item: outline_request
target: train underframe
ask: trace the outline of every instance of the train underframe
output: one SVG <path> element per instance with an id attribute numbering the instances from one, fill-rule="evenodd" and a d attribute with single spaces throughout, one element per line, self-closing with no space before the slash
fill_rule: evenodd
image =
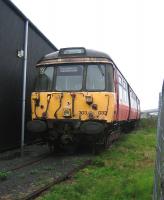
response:
<path id="1" fill-rule="evenodd" d="M 77 120 L 69 120 L 65 119 L 67 120 L 50 120 L 42 121 L 34 120 L 33 123 L 33 127 L 36 122 L 41 122 L 39 126 L 42 126 L 40 133 L 39 133 L 42 139 L 46 142 L 47 142 L 51 151 L 58 151 L 61 149 L 65 149 L 69 151 L 73 151 L 82 144 L 87 144 L 92 147 L 93 152 L 95 152 L 97 147 L 101 146 L 104 148 L 108 148 L 112 142 L 118 138 L 121 132 L 127 133 L 128 132 L 132 130 L 136 125 L 136 120 L 117 122 L 110 123 L 106 123 L 106 121 L 84 121 L 84 122 Z M 37 131 L 38 129 L 38 124 L 37 126 Z"/>

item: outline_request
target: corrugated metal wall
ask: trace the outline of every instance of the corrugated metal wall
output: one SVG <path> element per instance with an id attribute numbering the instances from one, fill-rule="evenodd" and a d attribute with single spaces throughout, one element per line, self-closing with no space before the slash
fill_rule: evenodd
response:
<path id="1" fill-rule="evenodd" d="M 25 26 L 26 18 L 10 1 L 6 0 L 1 0 L 0 3 L 0 149 L 11 147 L 16 145 L 20 143 L 21 129 L 21 116 L 22 96 L 23 58 L 19 58 L 17 55 L 17 50 L 24 49 L 24 42 Z M 26 119 L 30 118 L 30 96 L 32 89 L 34 85 L 35 73 L 35 69 L 34 67 L 37 61 L 44 55 L 51 52 L 56 50 L 56 47 L 51 44 L 38 30 L 30 21 L 29 31 L 28 56 L 27 85 L 27 91 L 26 114 Z M 32 137 L 28 134 L 25 134 L 26 138 L 30 139 Z"/>

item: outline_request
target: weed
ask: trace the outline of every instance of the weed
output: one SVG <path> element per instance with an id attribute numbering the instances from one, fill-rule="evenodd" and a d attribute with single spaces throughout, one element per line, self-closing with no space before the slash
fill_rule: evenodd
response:
<path id="1" fill-rule="evenodd" d="M 0 180 L 3 181 L 7 179 L 10 173 L 11 172 L 8 172 L 0 171 Z"/>
<path id="2" fill-rule="evenodd" d="M 103 167 L 105 164 L 104 160 L 100 159 L 101 158 L 97 158 L 92 161 L 92 165 L 99 167 Z"/>

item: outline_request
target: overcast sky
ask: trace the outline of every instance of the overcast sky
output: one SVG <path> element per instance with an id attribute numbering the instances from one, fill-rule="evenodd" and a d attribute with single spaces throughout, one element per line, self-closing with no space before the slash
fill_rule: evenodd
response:
<path id="1" fill-rule="evenodd" d="M 164 76 L 164 0 L 41 0 L 32 1 L 28 0 L 12 0 L 15 4 L 46 36 L 57 48 L 77 46 L 82 46 L 93 49 L 103 51 L 109 54 L 128 81 L 138 96 L 141 102 L 141 109 L 149 109 L 158 107 L 158 97 L 161 90 Z"/>

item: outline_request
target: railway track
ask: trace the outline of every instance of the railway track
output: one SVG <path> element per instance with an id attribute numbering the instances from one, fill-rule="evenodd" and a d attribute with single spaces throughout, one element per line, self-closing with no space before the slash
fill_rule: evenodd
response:
<path id="1" fill-rule="evenodd" d="M 37 158 L 37 159 L 29 161 L 25 163 L 12 168 L 5 171 L 6 173 L 16 171 L 14 170 L 18 170 L 28 166 L 32 165 L 41 161 L 45 159 L 52 154 L 48 153 L 46 153 L 42 155 Z"/>
<path id="2" fill-rule="evenodd" d="M 88 153 L 86 152 L 81 153 L 83 154 L 73 155 L 62 154 L 54 157 L 51 153 L 48 152 L 41 154 L 36 157 L 34 157 L 30 160 L 26 160 L 25 162 L 20 162 L 19 164 L 15 162 L 18 165 L 9 165 L 9 168 L 6 168 L 5 172 L 10 172 L 8 176 L 6 181 L 1 182 L 0 193 L 0 199 L 6 199 L 3 197 L 9 196 L 9 199 L 20 199 L 24 200 L 33 199 L 41 195 L 53 186 L 70 178 L 74 175 L 74 173 L 88 165 L 91 164 L 91 159 L 94 157 L 85 153 Z M 119 135 L 112 134 L 110 138 L 106 141 L 106 147 L 110 148 L 111 144 L 117 139 Z M 40 185 L 40 180 L 44 183 Z M 97 153 L 99 153 L 103 150 L 99 150 L 101 151 Z"/>
<path id="3" fill-rule="evenodd" d="M 75 175 L 73 174 L 80 170 L 84 168 L 88 165 L 90 165 L 92 160 L 90 159 L 86 160 L 85 160 L 82 164 L 77 167 L 76 167 L 63 176 L 56 178 L 54 178 L 52 182 L 47 184 L 48 185 L 46 185 L 26 196 L 20 199 L 23 200 L 30 200 L 34 199 L 38 197 L 49 189 L 55 185 L 60 183 L 71 178 L 73 177 L 71 176 Z"/>
<path id="4" fill-rule="evenodd" d="M 57 184 L 58 184 L 71 178 L 74 174 L 75 173 L 80 170 L 86 167 L 86 166 L 91 164 L 92 160 L 91 159 L 87 159 L 89 160 L 86 160 L 81 164 L 77 167 L 76 167 L 63 176 L 57 177 L 59 178 L 54 178 L 52 182 L 47 184 L 47 185 L 44 186 L 22 198 L 20 199 L 23 200 L 30 200 L 35 199 L 41 195 L 45 192 L 49 190 L 49 189 Z M 112 137 L 110 138 L 106 147 L 109 148 L 110 148 L 110 146 L 113 142 L 119 138 L 120 133 L 119 131 L 116 135 L 112 135 Z"/>
<path id="5" fill-rule="evenodd" d="M 31 165 L 38 163 L 45 159 L 48 159 L 49 156 L 54 155 L 51 153 L 46 153 L 44 154 L 37 157 L 39 158 L 29 161 L 28 161 L 25 163 L 9 169 L 5 171 L 6 173 L 15 171 Z M 60 155 L 68 155 L 66 154 L 61 154 L 63 153 L 59 154 Z"/>
<path id="6" fill-rule="evenodd" d="M 48 189 L 54 185 L 59 183 L 72 177 L 75 172 L 89 164 L 90 164 L 91 160 L 89 160 L 91 157 L 85 154 L 79 155 L 68 155 L 62 154 L 55 156 L 51 153 L 45 153 L 40 156 L 36 157 L 29 161 L 17 163 L 17 165 L 12 165 L 11 160 L 10 163 L 9 168 L 5 168 L 7 169 L 2 171 L 6 174 L 6 178 L 4 181 L 0 180 L 1 187 L 0 188 L 0 199 L 11 199 L 15 200 L 22 199 L 33 199 L 41 194 Z"/>
<path id="7" fill-rule="evenodd" d="M 20 145 L 14 145 L 16 146 L 7 147 L 9 148 L 4 148 L 0 149 L 0 153 L 3 153 L 9 151 L 16 150 L 20 149 Z M 43 144 L 43 141 L 39 140 L 25 144 L 25 147 L 32 145 L 36 145 Z"/>
<path id="8" fill-rule="evenodd" d="M 30 165 L 36 164 L 37 163 L 43 160 L 49 158 L 47 157 L 53 154 L 51 153 L 46 153 L 40 156 L 38 156 L 38 158 L 34 160 L 32 160 L 23 164 L 12 168 L 5 171 L 5 172 L 9 173 L 7 172 L 10 172 L 21 169 Z M 119 135 L 119 134 L 115 136 L 114 134 L 110 139 L 108 139 L 106 146 L 106 148 L 109 148 L 112 143 L 116 140 L 118 139 Z M 96 154 L 95 151 L 94 154 Z"/>

